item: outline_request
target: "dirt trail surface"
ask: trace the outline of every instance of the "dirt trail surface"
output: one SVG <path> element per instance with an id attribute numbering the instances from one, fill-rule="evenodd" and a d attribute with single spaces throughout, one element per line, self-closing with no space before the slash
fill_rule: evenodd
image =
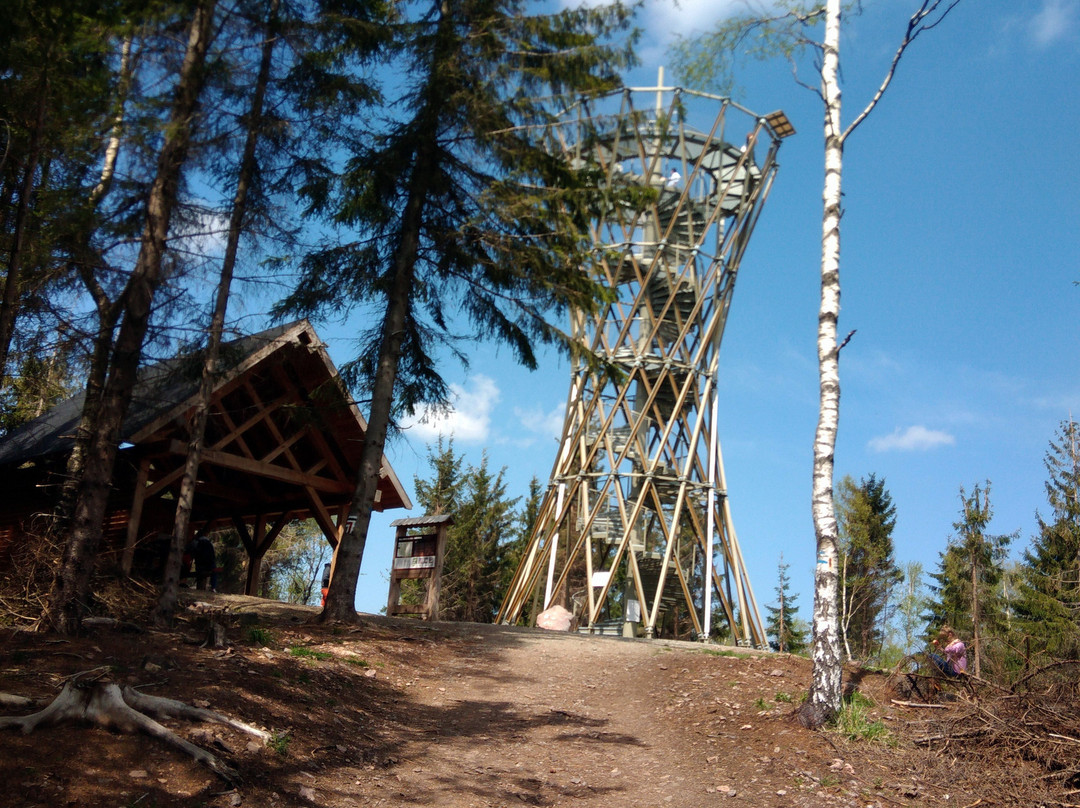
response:
<path id="1" fill-rule="evenodd" d="M 196 620 L 174 632 L 127 632 L 105 627 L 70 642 L 19 632 L 5 633 L 0 658 L 0 691 L 51 699 L 70 675 L 98 667 L 116 682 L 211 709 L 275 733 L 268 747 L 222 725 L 169 722 L 170 728 L 239 769 L 243 783 L 232 789 L 202 765 L 155 740 L 73 725 L 0 735 L 0 806 L 156 806 L 424 806 L 455 808 L 490 806 L 817 806 L 976 805 L 972 795 L 943 794 L 913 776 L 912 756 L 880 743 L 848 742 L 836 733 L 808 732 L 790 719 L 793 703 L 810 683 L 807 660 L 684 643 L 595 638 L 468 624 L 434 624 L 368 616 L 360 627 L 311 626 L 314 610 L 217 595 L 231 610 L 227 649 L 200 648 L 203 632 Z M 861 684 L 869 691 L 884 685 L 872 677 Z M 885 692 L 870 694 L 876 703 L 889 704 Z"/>

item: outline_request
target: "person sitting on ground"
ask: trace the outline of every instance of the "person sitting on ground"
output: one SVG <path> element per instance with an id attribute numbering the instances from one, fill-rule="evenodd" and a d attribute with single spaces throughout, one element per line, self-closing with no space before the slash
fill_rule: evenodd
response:
<path id="1" fill-rule="evenodd" d="M 944 624 L 939 633 L 939 637 L 933 641 L 934 646 L 941 650 L 943 655 L 932 653 L 928 655 L 936 667 L 949 677 L 955 677 L 967 672 L 966 644 L 958 638 L 950 626 Z"/>

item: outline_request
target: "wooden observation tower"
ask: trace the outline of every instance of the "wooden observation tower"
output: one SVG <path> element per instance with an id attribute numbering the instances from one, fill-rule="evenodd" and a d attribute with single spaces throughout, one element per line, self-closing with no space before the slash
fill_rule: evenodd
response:
<path id="1" fill-rule="evenodd" d="M 613 189 L 628 184 L 646 189 L 637 205 L 612 204 L 592 221 L 598 271 L 617 299 L 594 314 L 572 312 L 573 335 L 617 371 L 601 373 L 581 362 L 574 363 L 559 451 L 534 531 L 498 616 L 510 624 L 557 603 L 574 610 L 582 631 L 652 637 L 674 629 L 703 639 L 711 635 L 714 609 L 739 644 L 765 647 L 766 636 L 732 521 L 718 436 L 717 401 L 723 387 L 717 359 L 739 265 L 775 176 L 780 140 L 795 131 L 781 111 L 761 118 L 725 98 L 662 86 L 630 89 L 570 112 L 550 128 L 551 141 L 573 165 L 591 168 Z"/>

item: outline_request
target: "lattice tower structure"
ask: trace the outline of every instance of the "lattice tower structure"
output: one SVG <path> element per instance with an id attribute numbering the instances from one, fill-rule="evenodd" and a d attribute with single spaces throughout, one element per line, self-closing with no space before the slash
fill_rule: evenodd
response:
<path id="1" fill-rule="evenodd" d="M 557 601 L 575 611 L 581 631 L 655 637 L 663 631 L 709 638 L 714 620 L 726 622 L 737 644 L 766 647 L 765 632 L 732 520 L 717 428 L 717 402 L 722 390 L 717 359 L 739 266 L 776 174 L 779 142 L 774 114 L 763 119 L 725 98 L 668 87 L 628 88 L 616 96 L 576 108 L 551 127 L 550 139 L 573 165 L 589 168 L 614 190 L 639 186 L 636 203 L 614 203 L 598 213 L 591 226 L 597 257 L 595 268 L 616 298 L 594 314 L 571 312 L 573 335 L 607 365 L 574 361 L 560 447 L 533 532 L 497 619 L 503 623 L 528 620 Z M 703 110 L 712 123 L 695 129 L 689 118 Z"/>

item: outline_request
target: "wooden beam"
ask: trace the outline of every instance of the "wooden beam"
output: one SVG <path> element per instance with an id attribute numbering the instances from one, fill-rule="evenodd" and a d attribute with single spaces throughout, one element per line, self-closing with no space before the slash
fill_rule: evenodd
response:
<path id="1" fill-rule="evenodd" d="M 316 490 L 311 487 L 304 487 L 312 506 L 313 517 L 333 549 L 336 549 L 337 543 L 338 527 L 334 522 L 330 513 Z"/>
<path id="2" fill-rule="evenodd" d="M 270 464 L 225 452 L 210 450 L 203 450 L 202 459 L 206 463 L 247 473 L 257 477 L 262 477 L 300 486 L 309 486 L 323 492 L 339 494 L 348 494 L 353 491 L 347 484 Z M 174 452 L 179 454 L 186 453 L 186 446 L 182 441 L 174 440 L 171 445 Z"/>
<path id="3" fill-rule="evenodd" d="M 262 406 L 257 412 L 239 424 L 234 424 L 224 413 L 220 412 L 230 429 L 228 434 L 214 443 L 210 448 L 215 449 L 220 449 L 236 438 L 236 436 L 242 434 L 258 423 L 266 417 L 266 412 L 275 410 L 288 401 L 292 400 L 293 396 L 283 394 L 267 404 Z"/>

